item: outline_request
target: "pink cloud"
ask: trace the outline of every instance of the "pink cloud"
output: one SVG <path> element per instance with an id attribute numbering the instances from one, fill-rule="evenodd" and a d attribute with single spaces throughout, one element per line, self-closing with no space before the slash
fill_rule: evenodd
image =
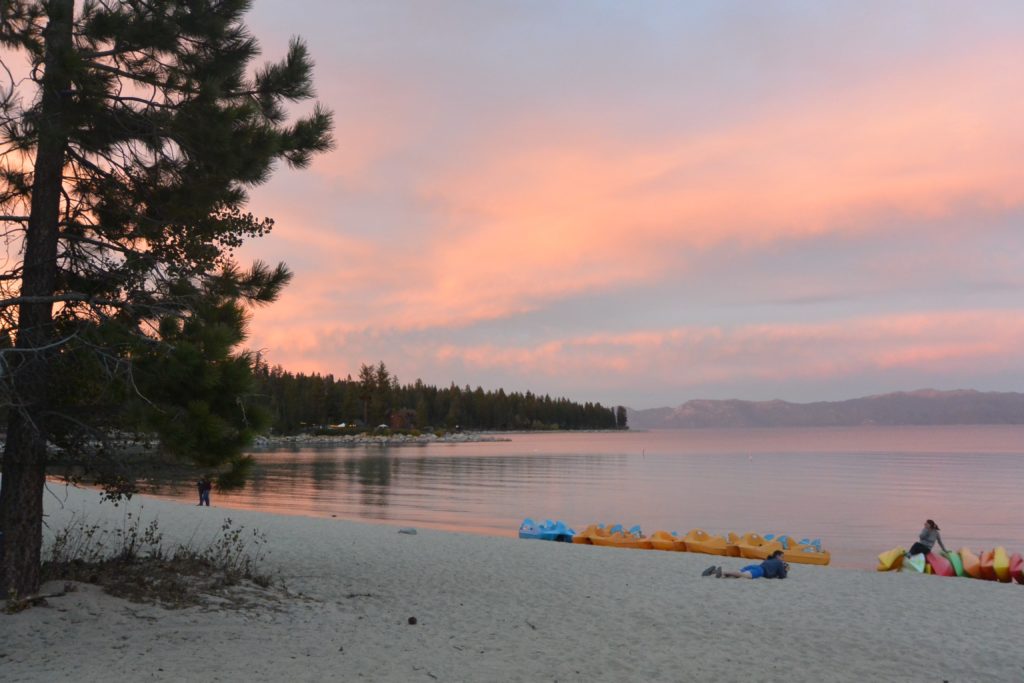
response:
<path id="1" fill-rule="evenodd" d="M 780 243 L 829 234 L 880 245 L 870 269 L 897 272 L 906 265 L 885 262 L 884 245 L 893 226 L 960 215 L 979 219 L 928 233 L 913 272 L 931 271 L 937 247 L 951 264 L 989 218 L 1023 205 L 1024 99 L 1007 95 L 1024 87 L 1024 72 L 1005 65 L 1024 62 L 1024 47 L 980 49 L 970 60 L 901 64 L 870 82 L 772 101 L 720 125 L 693 131 L 669 125 L 652 131 L 615 126 L 616 117 L 575 112 L 578 125 L 548 122 L 545 112 L 475 123 L 474 132 L 420 159 L 414 153 L 429 147 L 423 107 L 408 94 L 378 122 L 369 107 L 340 120 L 339 140 L 352 141 L 353 159 L 345 159 L 346 145 L 317 166 L 313 193 L 260 199 L 281 226 L 268 243 L 272 259 L 297 254 L 303 265 L 280 303 L 255 315 L 252 342 L 292 369 L 355 370 L 359 363 L 398 355 L 408 363 L 399 375 L 417 374 L 427 364 L 450 376 L 457 366 L 565 378 L 640 378 L 698 387 L 716 381 L 843 378 L 895 368 L 930 369 L 1013 360 L 1023 338 L 1019 327 L 1002 325 L 999 315 L 968 312 L 797 325 L 708 326 L 579 336 L 525 345 L 457 343 L 457 328 L 541 309 L 552 301 L 580 294 L 654 284 L 677 275 L 709 249 L 768 250 Z M 362 222 L 370 211 L 392 212 L 395 201 L 412 205 L 409 226 L 389 214 L 378 234 Z M 405 341 L 394 335 L 432 329 L 452 330 L 446 343 Z M 631 109 L 636 103 L 609 103 L 608 108 Z"/>
<path id="2" fill-rule="evenodd" d="M 912 369 L 940 374 L 955 368 L 1017 361 L 1024 342 L 1024 322 L 1016 312 L 1001 311 L 886 316 L 820 323 L 693 327 L 615 334 L 597 334 L 523 347 L 488 344 L 476 346 L 444 345 L 436 350 L 436 360 L 449 365 L 454 360 L 479 371 L 499 369 L 543 377 L 578 376 L 600 371 L 630 381 L 669 382 L 682 387 L 725 381 L 755 381 L 803 378 L 821 381 L 846 379 L 857 373 Z"/>
<path id="3" fill-rule="evenodd" d="M 901 218 L 937 218 L 968 206 L 978 215 L 1024 204 L 1024 169 L 1018 162 L 1024 143 L 1018 122 L 1024 115 L 1024 100 L 1006 97 L 1008 77 L 999 70 L 1011 57 L 1024 60 L 1024 49 L 982 54 L 969 64 L 917 64 L 881 81 L 846 92 L 831 92 L 816 100 L 776 104 L 752 115 L 746 123 L 688 135 L 652 136 L 618 130 L 578 133 L 555 130 L 525 139 L 513 128 L 472 150 L 456 150 L 446 167 L 436 167 L 420 182 L 419 197 L 434 209 L 428 234 L 419 236 L 416 251 L 381 244 L 364 255 L 368 261 L 409 276 L 402 281 L 382 283 L 377 299 L 387 304 L 365 323 L 409 328 L 470 322 L 531 310 L 552 298 L 652 281 L 685 267 L 678 257 L 730 242 L 750 247 L 826 233 L 868 235 Z M 1024 87 L 1024 75 L 1018 75 L 1014 88 Z M 531 137 L 544 132 L 527 124 Z"/>

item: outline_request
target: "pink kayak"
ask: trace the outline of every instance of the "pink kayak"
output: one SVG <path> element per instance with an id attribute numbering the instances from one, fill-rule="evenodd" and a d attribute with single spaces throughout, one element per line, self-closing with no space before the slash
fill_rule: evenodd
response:
<path id="1" fill-rule="evenodd" d="M 957 576 L 953 566 L 946 557 L 935 552 L 930 552 L 926 554 L 926 560 L 928 564 L 932 569 L 933 574 L 943 576 Z"/>
<path id="2" fill-rule="evenodd" d="M 1010 567 L 1010 576 L 1019 583 L 1024 584 L 1024 557 L 1019 553 L 1014 553 L 1009 557 Z"/>

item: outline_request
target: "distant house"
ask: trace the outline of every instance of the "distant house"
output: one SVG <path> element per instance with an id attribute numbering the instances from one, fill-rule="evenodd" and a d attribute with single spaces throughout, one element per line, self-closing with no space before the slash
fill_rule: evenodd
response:
<path id="1" fill-rule="evenodd" d="M 391 411 L 388 420 L 389 427 L 392 429 L 411 429 L 415 427 L 416 423 L 416 411 L 412 409 L 404 408 Z"/>

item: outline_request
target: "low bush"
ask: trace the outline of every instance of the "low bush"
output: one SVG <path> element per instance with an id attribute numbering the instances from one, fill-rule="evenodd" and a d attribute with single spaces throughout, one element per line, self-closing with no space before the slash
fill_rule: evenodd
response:
<path id="1" fill-rule="evenodd" d="M 184 607 L 201 603 L 206 595 L 225 597 L 225 590 L 246 582 L 265 589 L 274 583 L 269 575 L 260 571 L 259 566 L 267 553 L 265 533 L 234 524 L 230 518 L 225 519 L 216 536 L 206 544 L 199 546 L 189 543 L 167 546 L 156 519 L 143 526 L 141 516 L 127 512 L 120 528 L 106 528 L 75 517 L 63 528 L 57 531 L 45 552 L 42 567 L 42 580 L 79 581 L 101 585 L 108 593 L 136 601 L 159 603 L 168 607 Z"/>

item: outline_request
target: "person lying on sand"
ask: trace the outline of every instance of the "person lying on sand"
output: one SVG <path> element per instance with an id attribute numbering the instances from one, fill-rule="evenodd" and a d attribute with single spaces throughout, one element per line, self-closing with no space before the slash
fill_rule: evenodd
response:
<path id="1" fill-rule="evenodd" d="M 777 550 L 767 559 L 757 565 L 749 565 L 744 567 L 739 571 L 724 571 L 721 566 L 711 566 L 702 573 L 704 577 L 713 575 L 717 578 L 744 578 L 748 579 L 771 578 L 784 579 L 788 576 L 789 565 L 782 560 L 783 550 Z"/>

